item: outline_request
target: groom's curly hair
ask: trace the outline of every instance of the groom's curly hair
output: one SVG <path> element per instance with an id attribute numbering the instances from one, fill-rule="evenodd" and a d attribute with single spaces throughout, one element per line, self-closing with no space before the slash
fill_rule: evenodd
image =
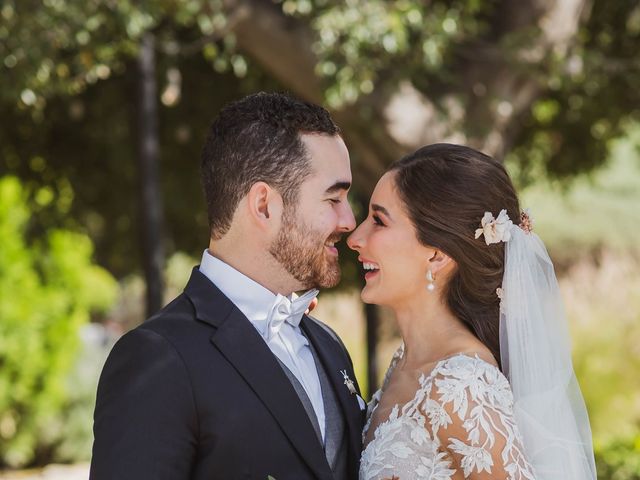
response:
<path id="1" fill-rule="evenodd" d="M 282 195 L 285 208 L 297 201 L 300 185 L 312 172 L 310 161 L 300 134 L 337 135 L 341 132 L 326 110 L 320 106 L 299 100 L 287 94 L 259 92 L 229 104 L 221 110 L 211 125 L 202 151 L 201 162 L 201 175 L 207 206 L 211 238 L 218 239 L 228 231 L 238 204 L 256 182 L 263 181 L 275 188 Z"/>
<path id="2" fill-rule="evenodd" d="M 520 218 L 519 201 L 510 177 L 502 164 L 488 156 L 469 147 L 449 144 L 434 144 L 419 149 L 391 166 L 390 171 L 395 172 L 395 184 L 416 230 L 418 239 L 424 245 L 437 248 L 451 257 L 457 264 L 456 270 L 443 289 L 443 296 L 450 310 L 489 348 L 499 365 L 501 361 L 499 341 L 499 316 L 500 300 L 495 290 L 501 285 L 504 272 L 505 256 L 504 242 L 486 245 L 484 239 L 476 239 L 474 234 L 485 212 L 492 212 L 496 217 L 503 208 L 516 224 Z"/>

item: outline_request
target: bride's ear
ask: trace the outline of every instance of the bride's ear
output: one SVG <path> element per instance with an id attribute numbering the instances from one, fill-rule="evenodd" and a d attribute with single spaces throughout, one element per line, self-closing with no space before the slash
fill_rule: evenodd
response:
<path id="1" fill-rule="evenodd" d="M 428 262 L 429 268 L 434 276 L 437 274 L 442 274 L 450 272 L 455 267 L 456 263 L 452 258 L 440 250 L 436 249 L 433 253 Z"/>

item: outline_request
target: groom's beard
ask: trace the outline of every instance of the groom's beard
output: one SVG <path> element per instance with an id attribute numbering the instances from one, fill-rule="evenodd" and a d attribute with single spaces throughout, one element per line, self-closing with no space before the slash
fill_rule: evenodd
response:
<path id="1" fill-rule="evenodd" d="M 324 242 L 341 240 L 342 234 L 335 234 L 327 238 L 307 225 L 302 221 L 296 218 L 293 208 L 285 207 L 282 225 L 276 239 L 270 247 L 269 252 L 286 270 L 290 274 L 307 288 L 329 288 L 337 285 L 340 279 L 341 272 L 337 256 L 328 255 Z"/>

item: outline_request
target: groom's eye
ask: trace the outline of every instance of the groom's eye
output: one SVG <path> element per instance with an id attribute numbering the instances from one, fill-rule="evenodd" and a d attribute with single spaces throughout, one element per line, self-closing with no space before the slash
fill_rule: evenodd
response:
<path id="1" fill-rule="evenodd" d="M 339 198 L 330 198 L 329 201 L 333 204 L 337 204 L 341 203 L 341 199 Z"/>

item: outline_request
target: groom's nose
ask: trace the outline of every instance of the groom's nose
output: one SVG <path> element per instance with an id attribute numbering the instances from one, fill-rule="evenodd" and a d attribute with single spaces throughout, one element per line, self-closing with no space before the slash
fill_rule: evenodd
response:
<path id="1" fill-rule="evenodd" d="M 350 203 L 346 201 L 342 203 L 343 207 L 342 209 L 341 207 L 338 222 L 338 226 L 337 230 L 341 232 L 350 232 L 354 230 L 356 225 L 355 219 Z"/>

